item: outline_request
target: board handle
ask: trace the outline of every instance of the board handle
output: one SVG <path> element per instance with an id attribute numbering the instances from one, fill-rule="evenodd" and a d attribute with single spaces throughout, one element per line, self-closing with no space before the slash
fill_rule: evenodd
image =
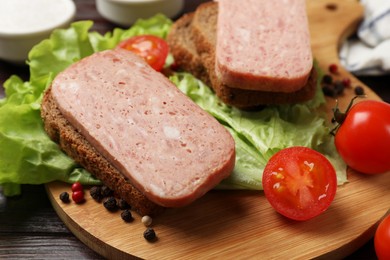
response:
<path id="1" fill-rule="evenodd" d="M 362 86 L 368 99 L 381 100 L 379 96 L 363 83 L 341 65 L 339 57 L 339 50 L 342 43 L 350 36 L 355 33 L 359 25 L 363 18 L 364 13 L 364 9 L 360 2 L 355 0 L 332 1 L 330 0 L 307 0 L 306 4 L 308 12 L 309 27 L 311 36 L 311 44 L 314 57 L 318 63 L 319 67 L 327 74 L 330 63 L 338 65 L 338 74 L 335 76 L 340 79 L 349 78 L 351 81 L 351 88 L 346 88 L 341 98 L 338 98 L 339 106 L 342 109 L 347 107 L 351 98 L 355 96 L 354 90 L 354 86 Z M 327 112 L 333 108 L 336 103 L 336 98 L 327 97 Z"/>

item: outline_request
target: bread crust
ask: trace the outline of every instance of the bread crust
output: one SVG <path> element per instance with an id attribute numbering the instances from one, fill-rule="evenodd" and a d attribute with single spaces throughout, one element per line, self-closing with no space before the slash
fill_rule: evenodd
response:
<path id="1" fill-rule="evenodd" d="M 189 65 L 184 64 L 193 60 L 185 60 L 181 57 L 187 57 L 183 53 L 187 52 L 196 53 L 200 58 L 201 63 L 205 69 L 208 79 L 203 81 L 211 87 L 219 98 L 225 103 L 241 109 L 256 109 L 265 105 L 278 104 L 288 104 L 304 102 L 313 98 L 316 90 L 316 79 L 317 77 L 315 69 L 313 68 L 306 84 L 300 90 L 289 93 L 282 93 L 252 90 L 240 89 L 225 85 L 218 78 L 215 72 L 215 50 L 218 8 L 218 2 L 210 2 L 202 4 L 198 7 L 192 16 L 191 22 L 187 16 L 186 27 L 182 26 L 182 22 L 178 21 L 174 24 L 174 30 L 171 31 L 169 38 L 176 39 L 182 38 L 184 34 L 190 34 L 194 42 L 195 51 L 190 49 L 190 44 L 180 46 L 173 41 L 167 41 L 170 45 L 175 60 L 181 59 L 179 65 L 182 65 L 183 69 L 197 76 Z M 175 49 L 180 49 L 180 52 L 175 53 Z M 180 29 L 175 28 L 176 27 L 181 27 Z"/>
<path id="2" fill-rule="evenodd" d="M 152 202 L 148 199 L 139 191 L 115 168 L 95 149 L 88 143 L 85 139 L 62 115 L 51 94 L 51 87 L 44 94 L 41 106 L 41 116 L 43 120 L 45 131 L 54 142 L 58 143 L 60 147 L 64 152 L 106 185 L 111 189 L 115 191 L 116 195 L 123 199 L 131 205 L 134 210 L 138 212 L 141 216 L 146 215 L 155 215 L 162 212 L 164 208 Z"/>
<path id="3" fill-rule="evenodd" d="M 194 40 L 192 36 L 191 30 L 191 23 L 194 15 L 193 11 L 192 13 L 187 13 L 183 15 L 173 24 L 167 37 L 167 43 L 171 46 L 170 51 L 175 58 L 175 63 L 179 68 L 192 73 L 196 77 L 201 80 L 208 85 L 211 85 L 210 80 L 207 72 L 204 66 L 200 57 L 197 52 Z"/>

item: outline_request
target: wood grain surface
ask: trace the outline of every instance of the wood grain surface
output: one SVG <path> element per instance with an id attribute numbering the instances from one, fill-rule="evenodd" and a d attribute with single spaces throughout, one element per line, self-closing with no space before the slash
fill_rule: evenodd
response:
<path id="1" fill-rule="evenodd" d="M 100 204 L 92 200 L 87 191 L 85 203 L 81 205 L 61 203 L 58 195 L 63 191 L 70 191 L 70 185 L 58 182 L 47 184 L 46 189 L 53 206 L 66 225 L 81 241 L 100 254 L 111 259 L 133 258 L 156 259 L 208 259 L 219 257 L 226 259 L 271 258 L 285 259 L 320 258 L 341 258 L 349 255 L 371 238 L 378 222 L 390 209 L 390 173 L 374 176 L 370 176 L 348 172 L 349 183 L 339 187 L 334 201 L 327 211 L 314 219 L 304 222 L 291 221 L 277 214 L 265 199 L 262 191 L 211 191 L 203 197 L 187 207 L 168 210 L 154 219 L 153 226 L 159 239 L 153 243 L 148 242 L 141 236 L 145 228 L 138 215 L 134 215 L 135 219 L 132 223 L 125 223 L 120 219 L 120 212 L 110 213 Z M 338 63 L 337 49 L 341 40 L 356 29 L 356 25 L 362 16 L 362 9 L 356 0 L 337 1 L 334 8 L 327 7 L 329 1 L 321 0 L 308 0 L 307 3 L 314 56 L 324 70 L 331 63 Z M 380 99 L 377 95 L 362 83 L 340 67 L 340 77 L 348 77 L 352 79 L 352 84 L 364 86 L 369 99 Z M 353 89 L 347 89 L 346 94 L 339 98 L 341 108 L 345 107 L 353 95 Z M 336 100 L 328 98 L 328 109 L 334 106 Z"/>

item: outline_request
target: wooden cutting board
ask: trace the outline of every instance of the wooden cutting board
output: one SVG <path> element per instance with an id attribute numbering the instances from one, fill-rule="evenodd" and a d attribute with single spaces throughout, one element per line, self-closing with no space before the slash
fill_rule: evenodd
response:
<path id="1" fill-rule="evenodd" d="M 73 233 L 88 246 L 100 254 L 111 259 L 128 258 L 132 256 L 148 259 L 208 259 L 218 257 L 226 259 L 271 258 L 285 259 L 322 257 L 341 258 L 353 252 L 371 238 L 378 222 L 390 209 L 390 173 L 374 176 L 370 176 L 349 172 L 349 183 L 339 187 L 334 202 L 325 213 L 309 221 L 303 222 L 291 221 L 277 214 L 265 199 L 262 191 L 212 191 L 191 205 L 180 209 L 170 209 L 154 220 L 153 226 L 157 233 L 159 239 L 153 243 L 147 242 L 142 235 L 145 228 L 137 214 L 133 223 L 124 223 L 120 217 L 120 212 L 110 213 L 100 204 L 92 200 L 87 190 L 86 203 L 79 205 L 73 203 L 63 204 L 59 199 L 59 194 L 64 191 L 70 192 L 70 185 L 58 182 L 51 183 L 46 186 L 49 197 L 59 216 Z M 308 0 L 307 3 L 314 56 L 325 71 L 330 63 L 338 63 L 337 49 L 341 40 L 354 31 L 364 12 L 356 0 L 333 1 L 323 0 Z M 379 100 L 378 96 L 340 67 L 340 78 L 349 77 L 352 81 L 352 85 L 360 85 L 365 87 L 368 98 Z M 353 89 L 347 89 L 345 95 L 339 98 L 341 107 L 345 108 L 353 94 Z M 328 99 L 328 111 L 335 105 L 335 100 Z"/>

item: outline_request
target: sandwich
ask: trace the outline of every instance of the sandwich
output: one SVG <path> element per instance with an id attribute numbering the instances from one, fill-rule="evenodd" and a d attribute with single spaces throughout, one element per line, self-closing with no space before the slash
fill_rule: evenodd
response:
<path id="1" fill-rule="evenodd" d="M 231 173 L 235 164 L 235 143 L 229 132 L 214 118 L 194 103 L 186 96 L 162 74 L 156 71 L 141 58 L 129 51 L 119 48 L 95 53 L 75 63 L 56 76 L 51 85 L 45 92 L 41 106 L 41 114 L 45 130 L 51 139 L 58 143 L 63 151 L 115 192 L 120 197 L 126 201 L 141 215 L 156 215 L 165 208 L 185 206 L 203 195 Z"/>
<path id="2" fill-rule="evenodd" d="M 139 21 L 129 29 L 123 30 L 118 28 L 104 36 L 91 30 L 92 21 L 79 21 L 72 24 L 70 28 L 58 30 L 31 50 L 29 56 L 30 80 L 25 82 L 15 75 L 9 78 L 4 85 L 6 97 L 0 101 L 1 126 L 0 141 L 7 149 L 1 154 L 0 167 L 2 171 L 0 182 L 5 187 L 4 191 L 8 196 L 20 194 L 20 184 L 48 183 L 56 180 L 71 183 L 79 181 L 85 185 L 95 185 L 103 183 L 113 189 L 118 196 L 124 198 L 142 215 L 162 210 L 170 205 L 148 196 L 148 191 L 129 177 L 115 163 L 115 158 L 104 156 L 102 150 L 85 137 L 92 133 L 83 133 L 76 124 L 72 124 L 69 115 L 62 110 L 57 99 L 53 98 L 56 83 L 62 85 L 61 79 L 69 73 L 83 77 L 97 87 L 104 83 L 97 74 L 97 69 L 110 80 L 114 74 L 112 67 L 117 65 L 113 59 L 102 60 L 100 54 L 119 54 L 119 62 L 127 55 L 116 50 L 104 52 L 106 50 L 115 49 L 121 41 L 140 34 L 151 34 L 165 39 L 169 32 L 183 27 L 172 26 L 173 21 L 161 15 L 157 15 L 149 19 Z M 191 59 L 188 65 L 195 69 L 193 74 L 203 81 L 199 80 L 189 73 L 178 72 L 169 77 L 176 87 L 226 128 L 234 139 L 236 155 L 234 169 L 227 178 L 219 183 L 216 189 L 237 189 L 262 190 L 262 172 L 269 158 L 277 151 L 286 147 L 297 145 L 310 147 L 327 155 L 338 170 L 340 184 L 346 180 L 345 167 L 330 141 L 329 128 L 323 115 L 318 110 L 325 101 L 321 91 L 318 87 L 315 98 L 307 102 L 289 105 L 264 106 L 261 110 L 247 111 L 222 103 L 209 86 L 207 82 L 210 78 L 199 52 L 182 52 L 189 55 L 177 58 L 175 63 Z M 142 91 L 148 92 L 149 78 L 157 78 L 165 82 L 166 78 L 148 71 L 142 84 Z M 195 38 L 193 34 L 189 35 L 180 33 L 176 36 L 187 35 L 191 47 L 187 50 L 195 50 Z M 139 74 L 138 70 L 126 65 L 123 71 L 127 71 L 129 75 Z M 192 154 L 193 161 L 200 164 L 207 158 L 208 152 L 200 159 Z M 178 206 L 191 202 L 183 197 L 173 206 Z M 98 95 L 101 88 L 89 92 L 88 99 Z M 164 84 L 156 92 L 163 94 L 170 83 Z M 114 115 L 112 122 L 105 124 L 95 124 L 97 128 L 115 124 Z M 231 145 L 231 137 L 222 130 L 224 139 Z M 231 165 L 232 159 L 227 159 L 219 165 Z M 184 154 L 191 155 L 184 147 L 179 147 Z M 231 88 L 240 93 L 245 93 L 245 89 Z M 186 168 L 187 162 L 183 163 L 184 174 L 189 174 Z M 195 140 L 205 135 L 200 133 L 193 136 Z M 171 51 L 173 53 L 179 49 L 177 44 Z M 74 102 L 79 100 L 71 93 L 68 98 L 74 97 Z M 145 110 L 144 117 L 148 118 L 149 111 Z M 192 192 L 187 198 L 196 198 Z M 82 107 L 77 104 L 76 108 L 80 112 Z M 193 14 L 183 15 L 192 19 Z M 217 183 L 208 179 L 206 183 Z M 158 139 L 158 145 L 165 141 Z M 89 120 L 81 120 L 82 125 Z M 175 134 L 167 128 L 167 133 Z M 106 95 L 114 97 L 113 92 Z M 180 125 L 181 120 L 178 119 L 176 123 Z M 128 81 L 120 81 L 122 85 Z M 225 178 L 218 174 L 217 178 Z M 209 145 L 208 150 L 214 149 Z"/>
<path id="3" fill-rule="evenodd" d="M 305 1 L 296 1 L 290 5 L 283 5 L 278 2 L 266 1 L 225 1 L 208 2 L 199 6 L 195 12 L 184 15 L 173 24 L 167 39 L 178 67 L 194 75 L 211 87 L 220 100 L 229 105 L 242 109 L 253 109 L 273 104 L 293 104 L 307 101 L 313 98 L 316 90 L 316 73 L 313 64 L 305 5 Z"/>
<path id="4" fill-rule="evenodd" d="M 118 48 L 93 54 L 72 65 L 56 77 L 44 95 L 41 107 L 41 112 L 46 132 L 73 159 L 112 189 L 142 215 L 156 214 L 164 208 L 185 206 L 202 196 L 230 175 L 235 165 L 235 142 L 229 132 L 214 118 L 195 104 L 162 74 L 155 71 L 138 56 L 128 51 Z M 304 62 L 299 61 L 285 73 L 280 71 L 280 67 L 274 68 L 273 62 L 289 62 L 297 58 L 287 50 L 280 58 L 267 41 L 260 45 L 265 56 L 261 63 L 269 68 L 266 72 L 248 57 L 258 46 L 249 42 L 249 47 L 243 45 L 231 31 L 235 31 L 227 21 L 232 20 L 229 13 L 236 8 L 237 1 L 222 1 L 203 4 L 193 13 L 186 14 L 172 26 L 168 39 L 175 62 L 211 86 L 219 98 L 227 104 L 244 109 L 251 109 L 268 104 L 294 103 L 308 100 L 314 96 L 316 84 L 309 43 L 304 38 L 300 40 Z M 222 43 L 231 38 L 235 39 L 232 47 Z M 307 37 L 304 25 L 301 35 Z M 243 27 L 249 21 L 240 21 Z M 252 23 L 245 30 L 257 25 Z"/>

